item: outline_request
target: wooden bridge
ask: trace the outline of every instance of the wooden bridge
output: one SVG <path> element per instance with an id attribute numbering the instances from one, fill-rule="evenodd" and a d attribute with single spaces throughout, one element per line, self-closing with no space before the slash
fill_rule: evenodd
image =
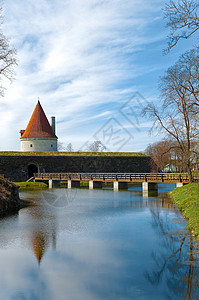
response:
<path id="1" fill-rule="evenodd" d="M 189 183 L 188 173 L 35 173 L 33 178 L 37 181 L 49 181 L 49 187 L 53 187 L 53 182 L 62 181 L 68 181 L 68 187 L 76 187 L 80 186 L 80 181 L 89 181 L 89 188 L 102 187 L 102 182 L 113 182 L 114 186 L 114 189 L 124 188 L 128 188 L 128 183 L 142 183 L 143 189 L 148 191 L 150 189 L 157 189 L 157 183 L 175 183 L 179 186 Z M 194 181 L 199 183 L 199 177 L 194 176 Z"/>
<path id="2" fill-rule="evenodd" d="M 139 182 L 164 183 L 162 182 L 171 183 L 176 183 L 180 182 L 185 183 L 189 183 L 188 174 L 184 173 L 35 173 L 34 176 L 35 180 L 57 180 L 66 181 L 70 180 L 77 181 L 90 181 L 90 180 L 94 181 L 111 182 L 117 181 L 122 182 Z M 195 176 L 194 180 L 199 182 L 199 176 L 197 179 Z"/>

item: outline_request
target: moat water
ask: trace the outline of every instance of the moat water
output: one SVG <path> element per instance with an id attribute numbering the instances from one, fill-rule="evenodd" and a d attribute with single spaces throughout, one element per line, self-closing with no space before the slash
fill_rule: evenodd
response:
<path id="1" fill-rule="evenodd" d="M 0 299 L 27 300 L 102 300 L 106 299 L 110 300 L 145 299 L 153 300 L 169 299 L 173 300 L 182 299 L 199 299 L 199 248 L 190 234 L 186 230 L 186 223 L 165 193 L 174 187 L 170 185 L 160 185 L 159 194 L 142 195 L 141 188 L 132 188 L 127 191 L 114 192 L 110 189 L 89 190 L 85 188 L 77 189 L 58 189 L 39 191 L 20 192 L 21 198 L 32 201 L 34 205 L 21 209 L 18 214 L 0 219 Z"/>

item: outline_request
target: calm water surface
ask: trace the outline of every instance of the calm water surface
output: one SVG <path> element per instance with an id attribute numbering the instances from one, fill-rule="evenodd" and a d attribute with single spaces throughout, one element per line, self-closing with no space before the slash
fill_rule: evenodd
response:
<path id="1" fill-rule="evenodd" d="M 119 300 L 130 299 L 172 299 L 199 299 L 199 248 L 186 230 L 186 224 L 164 192 L 169 190 L 172 186 L 165 188 L 162 184 L 158 195 L 142 196 L 140 188 L 133 188 L 126 191 L 115 192 L 111 189 L 101 190 L 75 189 L 70 190 L 64 189 L 25 192 L 21 193 L 21 198 L 33 201 L 36 205 L 20 210 L 19 214 L 0 219 L 0 299 L 4 300 L 11 299 L 28 299 L 57 300 L 61 299 L 76 300 L 97 300 L 102 299 Z"/>

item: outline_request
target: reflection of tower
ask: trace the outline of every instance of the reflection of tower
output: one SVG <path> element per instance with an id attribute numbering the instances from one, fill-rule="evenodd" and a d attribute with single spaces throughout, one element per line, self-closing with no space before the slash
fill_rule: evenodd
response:
<path id="1" fill-rule="evenodd" d="M 31 246 L 39 264 L 39 266 L 42 259 L 42 258 L 50 245 L 51 244 L 53 249 L 56 249 L 56 232 L 54 231 L 50 234 L 47 232 L 37 231 L 32 233 Z"/>
<path id="2" fill-rule="evenodd" d="M 39 230 L 32 233 L 31 243 L 31 247 L 39 264 L 39 266 L 42 259 L 42 258 L 50 245 L 51 245 L 54 250 L 56 249 L 56 233 L 55 228 L 49 228 L 48 232 L 44 230 L 44 231 Z"/>
<path id="3" fill-rule="evenodd" d="M 34 253 L 38 261 L 39 265 L 40 265 L 41 260 L 48 246 L 48 239 L 46 239 L 46 237 L 43 232 L 35 232 L 34 234 L 33 232 L 33 237 L 31 241 Z"/>
<path id="4" fill-rule="evenodd" d="M 30 207 L 32 208 L 24 212 L 23 217 L 27 220 L 29 225 L 26 231 L 26 239 L 28 242 L 28 247 L 30 247 L 39 264 L 40 264 L 49 247 L 50 249 L 56 249 L 56 229 L 57 225 L 56 220 L 56 215 L 54 212 L 54 210 L 47 206 L 45 201 L 41 201 L 43 193 L 39 191 L 32 194 L 26 194 L 26 201 L 33 201 L 37 205 Z"/>

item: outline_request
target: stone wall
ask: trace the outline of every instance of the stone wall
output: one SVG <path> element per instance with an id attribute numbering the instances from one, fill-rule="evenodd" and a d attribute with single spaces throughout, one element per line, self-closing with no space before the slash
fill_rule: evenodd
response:
<path id="1" fill-rule="evenodd" d="M 145 173 L 149 173 L 157 170 L 153 170 L 153 164 L 150 157 L 144 156 L 138 157 L 128 156 L 120 157 L 122 156 L 115 157 L 105 156 L 107 157 L 93 156 L 0 156 L 0 174 L 4 174 L 9 180 L 14 181 L 26 181 L 29 177 L 28 169 L 31 164 L 37 166 L 39 172 L 84 172 L 93 173 L 97 172 L 102 173 Z"/>

